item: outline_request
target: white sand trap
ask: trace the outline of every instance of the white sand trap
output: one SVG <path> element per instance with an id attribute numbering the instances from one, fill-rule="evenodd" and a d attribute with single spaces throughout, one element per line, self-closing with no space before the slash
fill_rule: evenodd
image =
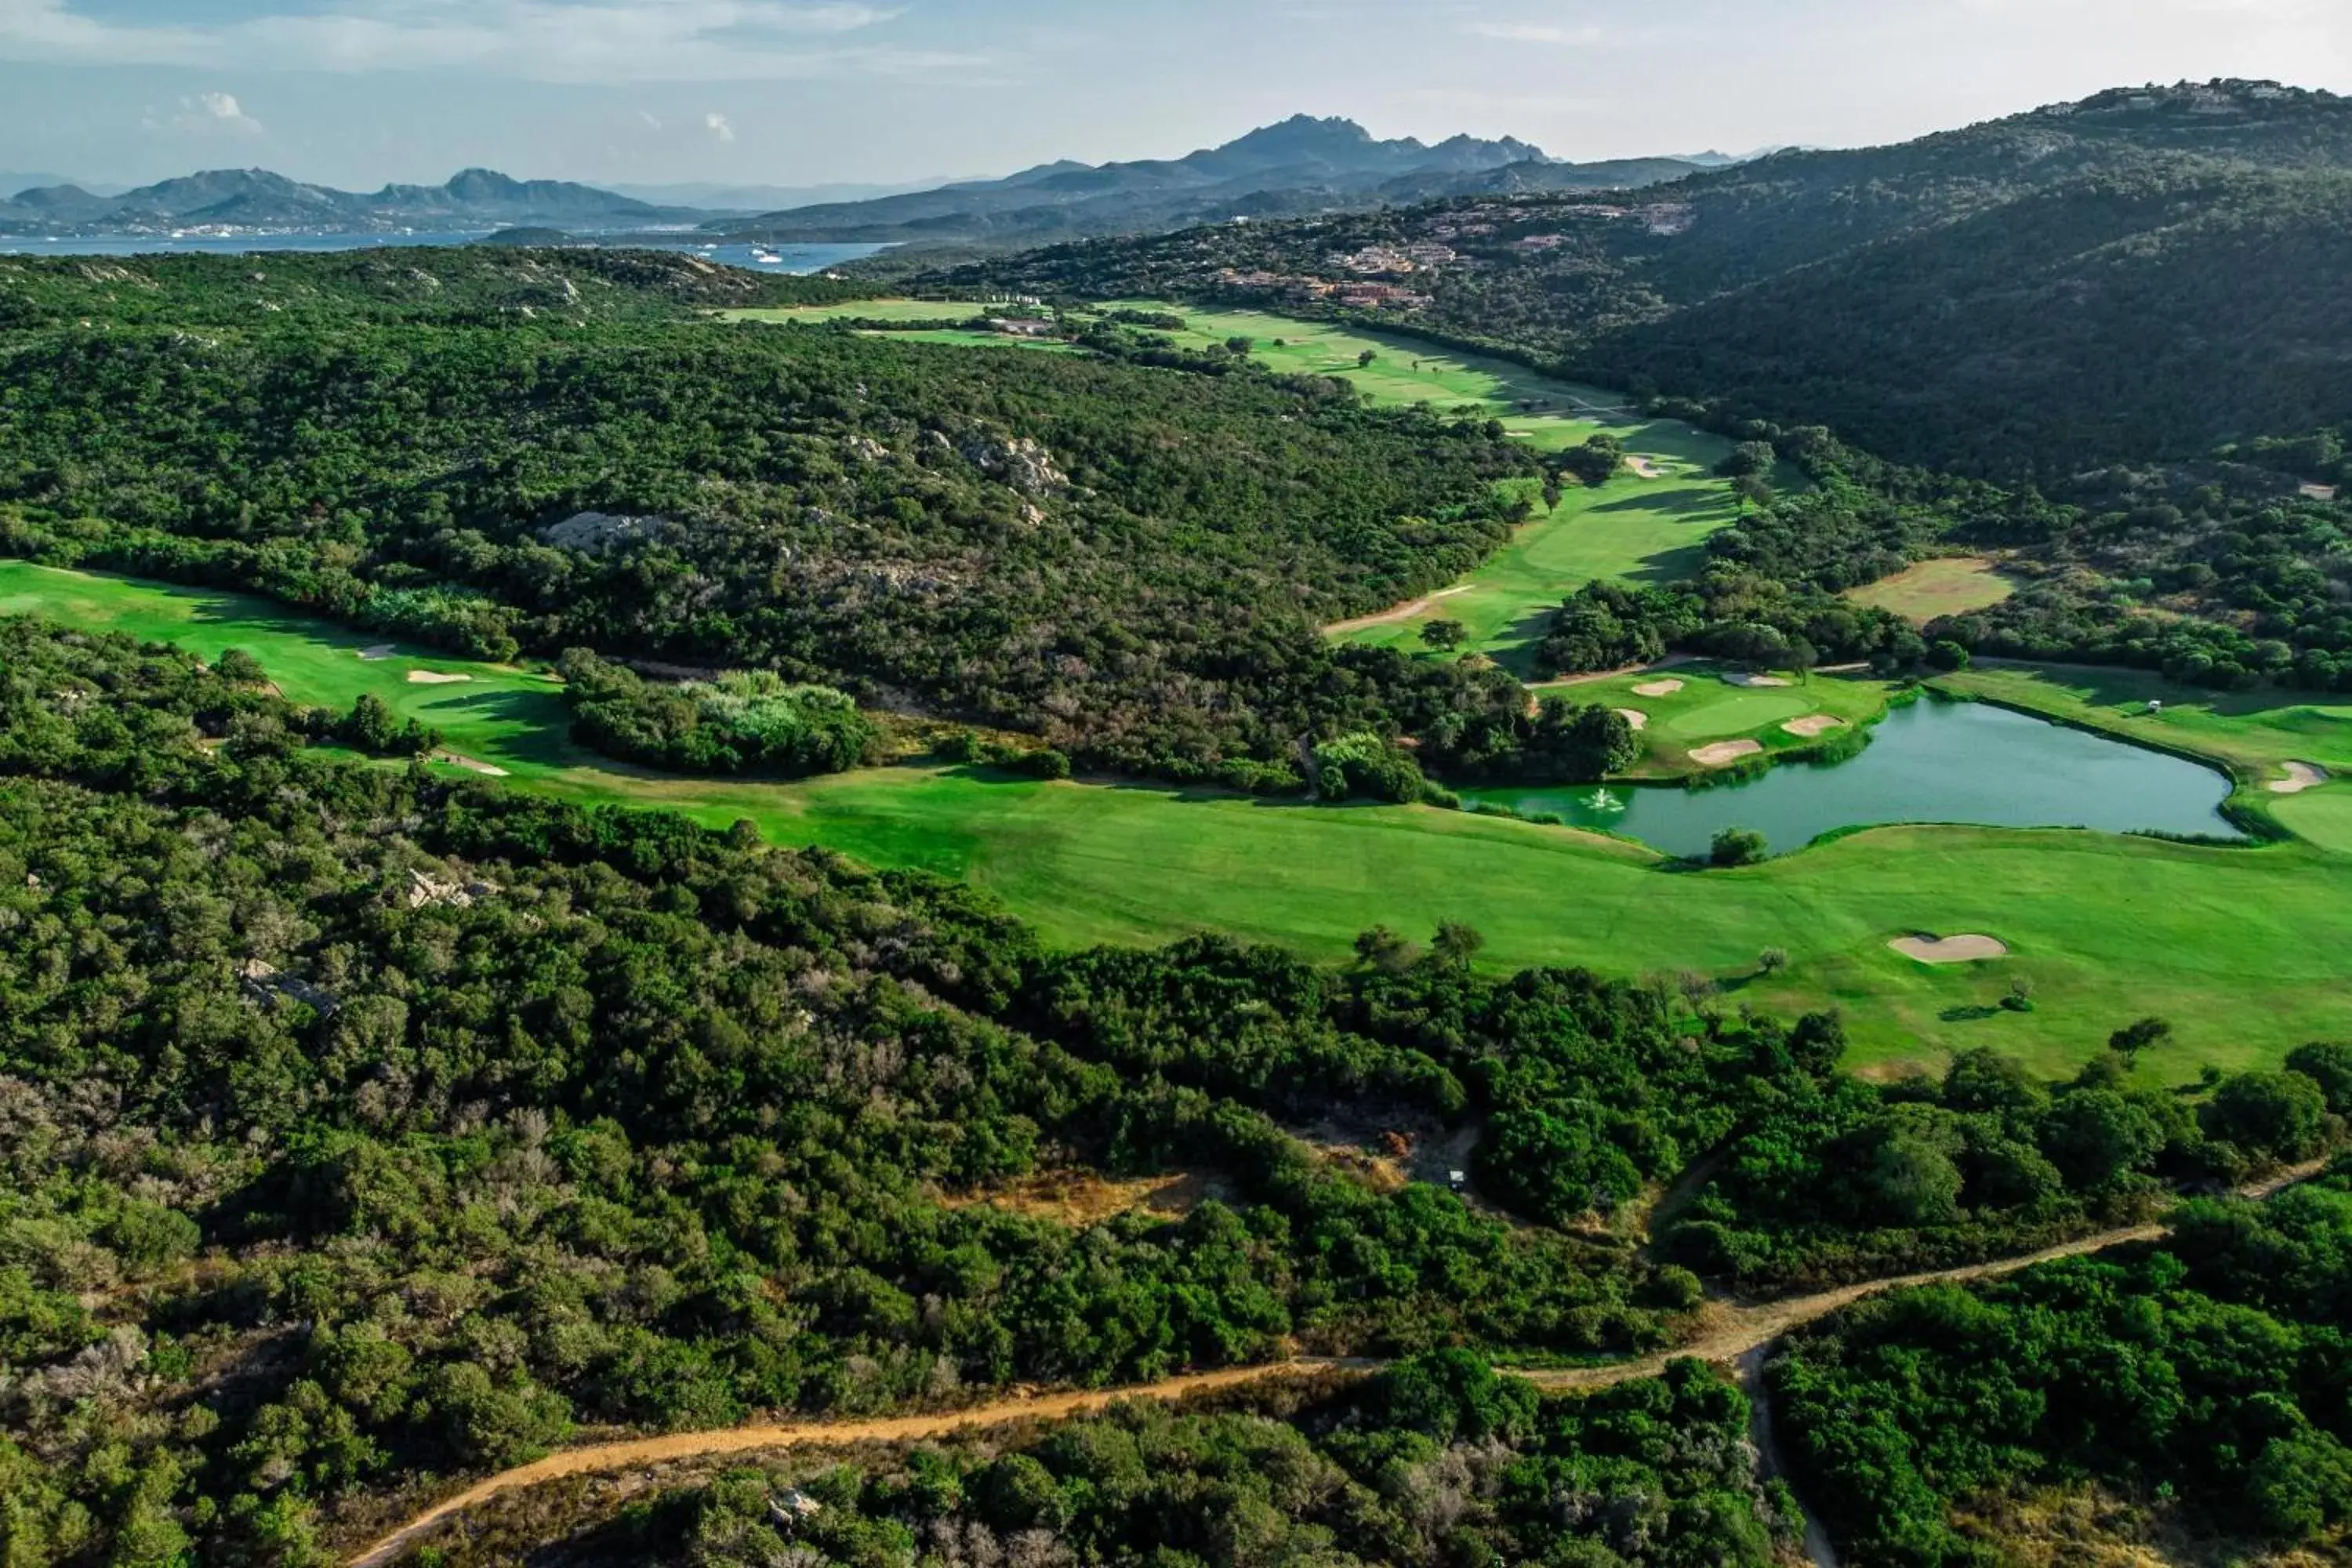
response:
<path id="1" fill-rule="evenodd" d="M 1636 455 L 1629 455 L 1624 461 L 1625 467 L 1641 478 L 1646 479 L 1654 479 L 1665 477 L 1662 468 L 1651 458 Z"/>
<path id="2" fill-rule="evenodd" d="M 418 669 L 409 671 L 406 679 L 413 684 L 433 686 L 468 683 L 474 679 L 471 675 L 437 672 Z"/>
<path id="3" fill-rule="evenodd" d="M 2298 762 L 2291 762 L 2284 764 L 2288 778 L 2270 783 L 2268 788 L 2271 793 L 2283 795 L 2297 795 L 2323 785 L 2328 782 L 2328 773 L 2315 765 Z"/>
<path id="4" fill-rule="evenodd" d="M 1685 683 L 1678 679 L 1665 679 L 1637 685 L 1632 689 L 1634 695 L 1645 698 L 1656 699 L 1672 696 L 1685 689 Z"/>
<path id="5" fill-rule="evenodd" d="M 1781 727 L 1785 732 L 1801 738 L 1811 739 L 1847 727 L 1846 721 L 1826 714 L 1808 716 L 1786 722 Z"/>
<path id="6" fill-rule="evenodd" d="M 1632 729 L 1637 732 L 1646 731 L 1650 717 L 1643 711 L 1628 709 L 1618 709 L 1617 713 L 1627 721 Z"/>
<path id="7" fill-rule="evenodd" d="M 385 660 L 394 657 L 396 651 L 395 645 L 385 644 L 364 648 L 359 651 L 358 656 L 362 660 L 374 662 Z"/>
<path id="8" fill-rule="evenodd" d="M 1690 754 L 1693 761 L 1705 767 L 1713 768 L 1727 766 L 1747 757 L 1760 754 L 1764 750 L 1762 743 L 1750 738 L 1712 744 L 1694 750 Z"/>
<path id="9" fill-rule="evenodd" d="M 1887 944 L 1895 952 L 1923 963 L 1937 965 L 1979 962 L 2008 957 L 2011 950 L 2003 942 L 1982 934 L 1964 934 L 1941 939 L 1921 936 L 1899 939 Z"/>
<path id="10" fill-rule="evenodd" d="M 1729 684 L 1746 689 L 1787 688 L 1792 684 L 1790 680 L 1777 677 L 1735 673 L 1724 675 L 1723 679 Z"/>
<path id="11" fill-rule="evenodd" d="M 436 754 L 436 760 L 487 777 L 502 778 L 511 776 L 507 770 L 481 761 L 446 752 Z"/>

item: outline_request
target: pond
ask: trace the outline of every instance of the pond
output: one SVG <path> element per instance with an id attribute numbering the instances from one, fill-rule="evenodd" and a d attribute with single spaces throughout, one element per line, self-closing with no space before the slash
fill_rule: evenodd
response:
<path id="1" fill-rule="evenodd" d="M 2227 776 L 2204 765 L 1987 704 L 1929 698 L 1889 713 L 1860 756 L 1840 763 L 1785 765 L 1748 784 L 1692 791 L 1671 787 L 1580 786 L 1470 791 L 1466 798 L 1560 817 L 1571 825 L 1633 837 L 1670 855 L 1704 856 L 1718 830 L 1738 826 L 1764 833 L 1776 854 L 1795 851 L 1824 833 L 1849 826 L 1918 822 L 2010 826 L 2084 826 L 2115 832 L 2150 831 L 2243 837 L 2220 809 L 2233 789 Z"/>

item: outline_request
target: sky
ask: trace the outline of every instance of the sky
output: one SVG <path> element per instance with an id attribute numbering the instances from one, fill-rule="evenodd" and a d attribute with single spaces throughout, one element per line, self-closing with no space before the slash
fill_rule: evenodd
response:
<path id="1" fill-rule="evenodd" d="M 1005 173 L 1043 161 L 1176 156 L 1297 112 L 1351 117 L 1382 136 L 1517 135 L 1568 158 L 1887 142 L 2122 85 L 2231 75 L 2352 92 L 2351 0 L 0 0 L 0 169 L 132 184 L 211 167 L 257 166 L 348 188 L 439 180 L 464 166 L 590 182 L 879 183 Z"/>

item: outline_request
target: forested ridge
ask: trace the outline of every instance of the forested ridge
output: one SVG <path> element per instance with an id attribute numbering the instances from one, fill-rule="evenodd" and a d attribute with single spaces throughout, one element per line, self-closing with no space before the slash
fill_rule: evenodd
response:
<path id="1" fill-rule="evenodd" d="M 583 296 L 566 252 L 425 289 L 400 269 L 319 258 L 269 258 L 270 276 L 320 303 L 299 321 L 254 314 L 241 274 L 155 258 L 93 300 L 86 265 L 21 262 L 13 270 L 35 323 L 0 337 L 0 548 L 168 577 L 252 588 L 332 617 L 495 659 L 578 646 L 842 688 L 861 698 L 1025 731 L 1091 765 L 1260 788 L 1298 789 L 1299 742 L 1449 730 L 1432 763 L 1508 767 L 1533 731 L 1508 678 L 1325 646 L 1316 626 L 1440 585 L 1492 551 L 1517 516 L 1497 481 L 1535 473 L 1533 460 L 1488 423 L 1368 409 L 1332 383 L 1248 374 L 1231 361 L 1167 369 L 1101 356 L 976 355 L 855 336 L 675 320 L 720 284 L 654 258 L 635 312 L 583 322 L 509 312 L 486 321 L 413 313 L 449 295 L 497 289 L 538 266 Z M 119 314 L 59 321 L 81 304 Z"/>
<path id="2" fill-rule="evenodd" d="M 2352 257 L 2341 221 L 2352 187 L 2352 108 L 2328 94 L 2224 81 L 2120 91 L 1888 148 L 1782 153 L 1636 195 L 1445 203 L 1387 213 L 1064 247 L 941 273 L 939 287 L 1002 286 L 1092 297 L 1170 296 L 1342 316 L 1504 353 L 1573 378 L 1596 378 L 1805 468 L 1817 493 L 1783 499 L 1711 542 L 1709 570 L 1622 640 L 1572 605 L 1545 665 L 1576 670 L 1596 647 L 1790 650 L 1904 665 L 1940 640 L 1979 654 L 2129 664 L 2231 689 L 2266 680 L 2336 690 L 2352 665 L 2352 470 L 2346 462 L 2352 383 L 2333 345 L 2351 331 Z M 1963 551 L 1997 554 L 2022 590 L 2010 602 L 1928 628 L 1925 638 L 1833 599 L 1925 555 Z M 1408 276 L 1417 309 L 1354 313 L 1300 293 L 1295 280 L 1333 276 L 1335 256 L 1417 242 L 1444 244 L 1457 259 Z"/>
<path id="3" fill-rule="evenodd" d="M 697 1428 L 770 1408 L 849 1412 L 949 1402 L 1013 1380 L 1110 1384 L 1305 1350 L 1391 1354 L 1455 1343 L 1513 1358 L 1620 1353 L 1671 1344 L 1713 1270 L 1768 1289 L 1921 1260 L 1992 1256 L 2155 1204 L 2165 1183 L 2230 1178 L 2340 1140 L 2352 1063 L 2331 1048 L 2185 1099 L 2133 1089 L 2130 1062 L 2162 1029 L 2124 1030 L 2113 1058 L 2053 1091 L 1990 1059 L 1966 1058 L 1942 1084 L 1880 1089 L 1840 1075 L 1834 1019 L 1783 1025 L 1676 988 L 1563 972 L 1481 975 L 1475 931 L 1447 927 L 1425 949 L 1375 931 L 1347 973 L 1205 938 L 1158 952 L 1051 952 L 967 889 L 635 812 L 583 810 L 319 750 L 257 668 L 15 619 L 0 625 L 0 1535 L 16 1561 L 299 1562 L 426 1476 L 508 1463 L 593 1426 Z M 1415 1140 L 1476 1128 L 1475 1181 L 1518 1221 L 1320 1152 L 1286 1129 L 1336 1116 Z M 1210 1194 L 1178 1217 L 1134 1211 L 1073 1226 L 982 1198 L 1036 1176 L 1195 1172 Z M 1717 1147 L 1731 1156 L 1654 1258 L 1638 1247 L 1640 1202 Z"/>

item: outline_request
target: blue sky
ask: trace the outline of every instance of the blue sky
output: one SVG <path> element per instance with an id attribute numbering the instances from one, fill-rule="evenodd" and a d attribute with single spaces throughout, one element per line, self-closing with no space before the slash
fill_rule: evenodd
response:
<path id="1" fill-rule="evenodd" d="M 348 187 L 443 177 L 464 164 L 490 164 L 523 175 L 613 181 L 714 180 L 798 184 L 1004 172 L 1045 159 L 1175 155 L 1294 112 L 1350 115 L 1382 135 L 1515 134 L 1573 157 L 1891 141 L 2123 83 L 2238 74 L 2352 92 L 2351 0 L 0 0 L 0 168 L 134 182 L 209 166 L 259 164 Z"/>

